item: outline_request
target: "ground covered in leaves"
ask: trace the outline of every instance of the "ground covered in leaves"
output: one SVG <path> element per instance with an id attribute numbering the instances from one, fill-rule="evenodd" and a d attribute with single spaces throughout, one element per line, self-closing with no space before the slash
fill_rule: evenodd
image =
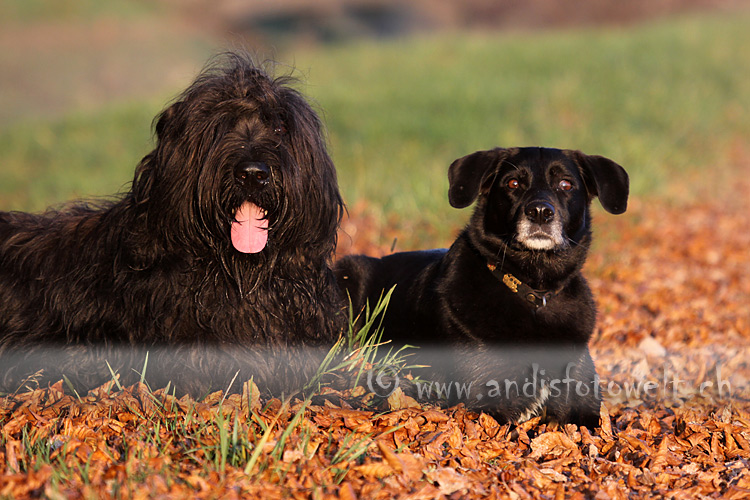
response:
<path id="1" fill-rule="evenodd" d="M 326 398 L 288 402 L 259 400 L 257 388 L 247 383 L 242 394 L 213 394 L 201 402 L 173 397 L 140 384 L 120 390 L 113 382 L 83 397 L 64 393 L 63 384 L 0 398 L 0 498 L 108 498 L 181 497 L 204 498 L 530 498 L 747 498 L 750 494 L 750 312 L 750 233 L 747 229 L 750 206 L 750 183 L 737 183 L 722 200 L 676 204 L 634 200 L 625 217 L 597 216 L 597 243 L 586 270 L 599 305 L 599 325 L 592 346 L 604 397 L 601 427 L 594 430 L 529 421 L 515 428 L 459 407 L 444 409 L 421 405 L 397 392 L 387 400 L 377 400 L 362 386 L 339 392 L 326 388 Z M 371 249 L 376 236 L 362 229 L 353 250 Z M 348 227 L 363 221 L 354 213 Z"/>

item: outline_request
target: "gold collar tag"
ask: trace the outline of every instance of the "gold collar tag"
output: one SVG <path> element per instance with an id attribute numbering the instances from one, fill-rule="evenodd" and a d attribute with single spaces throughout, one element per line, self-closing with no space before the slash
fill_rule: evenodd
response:
<path id="1" fill-rule="evenodd" d="M 518 285 L 521 284 L 521 281 L 511 274 L 505 274 L 503 277 L 503 283 L 510 289 L 515 293 L 518 293 Z"/>

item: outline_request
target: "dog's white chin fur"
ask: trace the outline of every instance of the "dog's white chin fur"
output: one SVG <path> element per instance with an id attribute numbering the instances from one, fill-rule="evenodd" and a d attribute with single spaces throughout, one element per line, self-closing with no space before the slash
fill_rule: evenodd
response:
<path id="1" fill-rule="evenodd" d="M 565 240 L 562 233 L 562 224 L 557 219 L 545 226 L 541 226 L 533 223 L 523 218 L 518 224 L 516 240 L 531 250 L 555 250 L 553 249 L 565 246 Z"/>

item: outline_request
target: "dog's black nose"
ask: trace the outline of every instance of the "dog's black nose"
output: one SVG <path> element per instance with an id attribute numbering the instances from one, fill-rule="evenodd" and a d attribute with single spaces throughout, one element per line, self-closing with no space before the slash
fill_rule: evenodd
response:
<path id="1" fill-rule="evenodd" d="M 248 187 L 261 188 L 267 185 L 270 181 L 271 171 L 267 164 L 260 162 L 250 162 L 246 163 L 241 163 L 235 167 L 235 177 L 239 182 Z"/>
<path id="2" fill-rule="evenodd" d="M 555 215 L 555 210 L 553 205 L 546 201 L 543 201 L 533 201 L 526 206 L 524 212 L 528 219 L 533 222 L 539 224 L 547 223 L 551 222 Z"/>

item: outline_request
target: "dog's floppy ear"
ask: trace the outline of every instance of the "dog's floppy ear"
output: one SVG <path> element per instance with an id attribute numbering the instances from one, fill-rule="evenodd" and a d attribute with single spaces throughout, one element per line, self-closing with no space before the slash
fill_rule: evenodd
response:
<path id="1" fill-rule="evenodd" d="M 166 139 L 167 133 L 175 133 L 182 134 L 182 130 L 184 126 L 185 112 L 187 105 L 184 101 L 178 101 L 173 103 L 165 109 L 155 118 L 154 127 L 158 140 Z"/>
<path id="2" fill-rule="evenodd" d="M 591 197 L 598 196 L 602 207 L 608 212 L 614 214 L 620 214 L 626 211 L 629 192 L 629 178 L 627 173 L 620 165 L 605 157 L 593 155 L 587 155 L 579 151 L 574 151 L 573 155 L 581 170 L 588 191 Z"/>
<path id="3" fill-rule="evenodd" d="M 458 208 L 463 208 L 472 204 L 479 194 L 480 188 L 487 176 L 507 153 L 505 149 L 497 148 L 492 150 L 478 151 L 458 159 L 450 165 L 448 174 L 449 180 L 449 191 L 448 195 L 451 206 Z"/>

